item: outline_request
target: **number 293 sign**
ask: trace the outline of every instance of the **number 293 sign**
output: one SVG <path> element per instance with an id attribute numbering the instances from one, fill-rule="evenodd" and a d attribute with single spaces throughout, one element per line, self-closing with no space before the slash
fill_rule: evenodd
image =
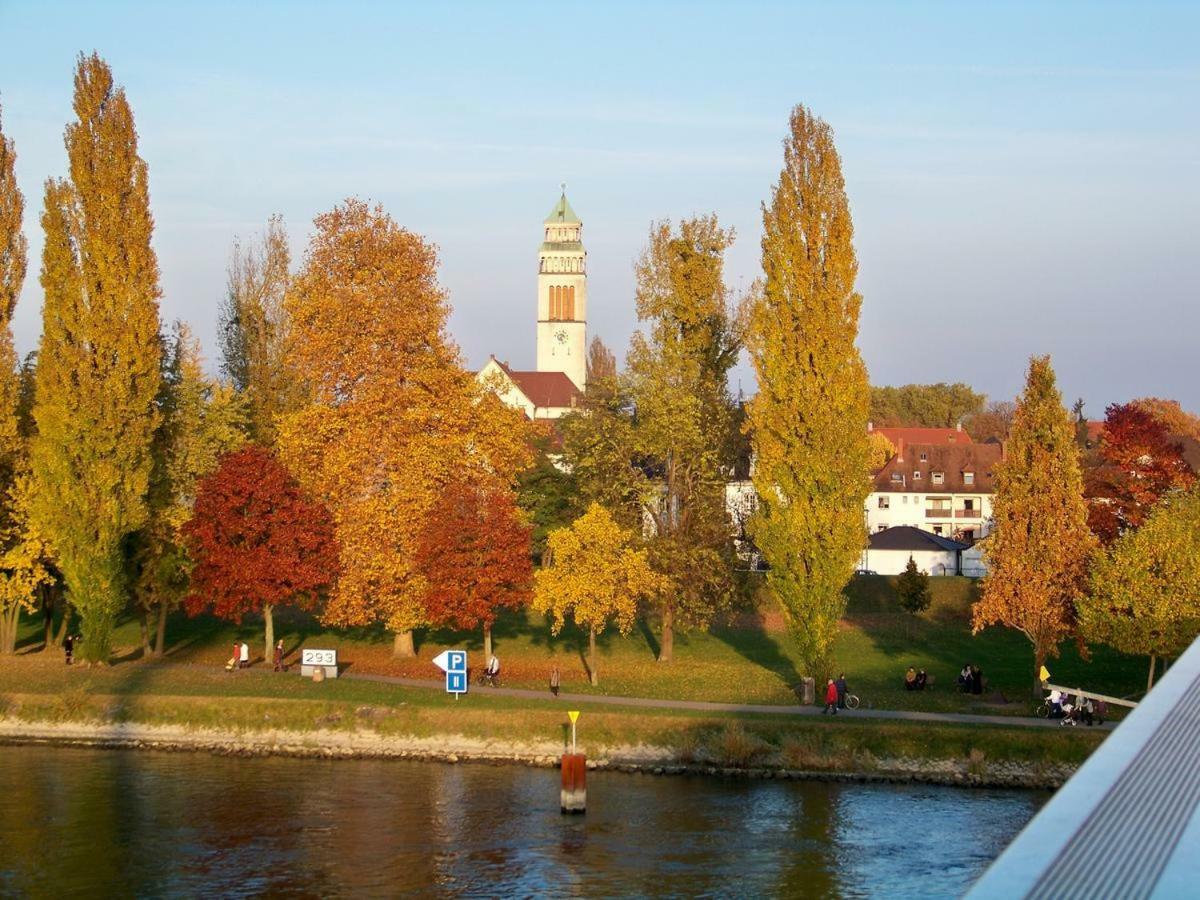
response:
<path id="1" fill-rule="evenodd" d="M 318 649 L 304 648 L 302 651 L 301 664 L 305 666 L 331 666 L 336 667 L 337 663 L 337 651 L 333 649 Z"/>

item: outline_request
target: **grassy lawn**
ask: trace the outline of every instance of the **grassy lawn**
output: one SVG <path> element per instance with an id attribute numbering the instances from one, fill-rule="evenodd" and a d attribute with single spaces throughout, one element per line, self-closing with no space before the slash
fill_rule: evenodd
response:
<path id="1" fill-rule="evenodd" d="M 362 731 L 388 736 L 431 737 L 450 734 L 479 739 L 516 742 L 568 740 L 564 703 L 548 699 L 531 701 L 479 692 L 455 700 L 440 692 L 344 679 L 317 684 L 294 676 L 254 670 L 229 674 L 209 666 L 128 664 L 92 669 L 66 667 L 53 658 L 34 654 L 0 662 L 0 713 L 30 720 L 120 722 L 251 731 L 264 729 Z M 580 734 L 585 748 L 645 745 L 669 749 L 680 762 L 704 761 L 737 766 L 773 759 L 796 769 L 869 770 L 877 758 L 1017 760 L 1034 764 L 1079 763 L 1103 740 L 1104 734 L 1085 729 L 1007 729 L 1003 727 L 817 719 L 797 720 L 765 715 L 730 715 L 648 709 L 633 711 L 584 703 Z"/>
<path id="2" fill-rule="evenodd" d="M 898 609 L 890 577 L 857 578 L 848 589 L 848 607 L 835 653 L 837 668 L 846 673 L 852 691 L 874 708 L 1024 714 L 1031 712 L 1032 651 L 1027 641 L 1015 632 L 994 627 L 975 637 L 969 633 L 969 607 L 978 586 L 966 578 L 933 578 L 934 603 L 916 619 Z M 656 663 L 656 628 L 644 622 L 627 638 L 610 631 L 599 637 L 599 688 L 588 685 L 582 653 L 586 637 L 570 628 L 553 637 L 545 621 L 525 612 L 505 615 L 493 629 L 506 685 L 544 689 L 552 666 L 560 667 L 563 690 L 584 693 L 759 703 L 795 703 L 792 687 L 802 678 L 794 645 L 779 612 L 763 607 L 708 633 L 677 634 L 674 662 Z M 284 616 L 275 629 L 292 655 L 302 646 L 336 647 L 350 671 L 428 678 L 441 677 L 430 661 L 444 647 L 466 647 L 474 667 L 482 664 L 482 635 L 434 629 L 417 634 L 418 658 L 393 661 L 390 636 L 380 630 L 327 631 L 309 618 Z M 218 679 L 210 685 L 198 674 L 175 693 L 204 695 L 214 689 L 231 696 L 253 681 L 243 673 L 229 680 L 220 669 L 235 638 L 246 638 L 255 657 L 262 653 L 262 625 L 251 621 L 239 627 L 205 617 L 191 619 L 174 615 L 168 626 L 169 660 L 191 664 Z M 1090 662 L 1082 659 L 1073 645 L 1063 645 L 1061 658 L 1048 663 L 1055 681 L 1122 696 L 1134 694 L 1144 685 L 1146 661 L 1095 647 Z M 113 671 L 154 671 L 156 667 L 133 664 L 140 652 L 138 625 L 131 619 L 121 624 L 115 639 L 119 650 Z M 981 666 L 989 684 L 984 697 L 961 696 L 954 690 L 957 673 L 965 661 Z M 909 666 L 926 669 L 936 682 L 931 691 L 916 693 L 903 691 L 903 672 Z M 26 622 L 21 645 L 30 651 L 41 645 L 35 622 Z M 331 691 L 368 691 L 361 702 L 370 703 L 370 686 L 339 682 Z M 129 676 L 128 686 L 159 676 Z"/>

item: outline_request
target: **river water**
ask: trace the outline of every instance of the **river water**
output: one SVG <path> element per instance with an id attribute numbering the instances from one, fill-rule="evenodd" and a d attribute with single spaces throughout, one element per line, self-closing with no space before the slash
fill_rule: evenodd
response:
<path id="1" fill-rule="evenodd" d="M 38 747 L 0 747 L 0 895 L 353 897 L 414 895 L 539 896 L 824 896 L 958 897 L 1050 795 L 1036 792 L 971 790 L 921 786 L 874 786 L 589 773 L 587 816 L 560 815 L 557 770 L 387 761 L 259 759 Z"/>

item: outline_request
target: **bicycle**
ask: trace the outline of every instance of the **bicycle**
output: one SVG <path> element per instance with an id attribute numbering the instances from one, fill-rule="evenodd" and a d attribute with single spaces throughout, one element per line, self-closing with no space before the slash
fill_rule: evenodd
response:
<path id="1" fill-rule="evenodd" d="M 846 708 L 851 710 L 859 708 L 860 702 L 859 696 L 852 694 L 846 694 L 844 699 Z"/>
<path id="2" fill-rule="evenodd" d="M 480 686 L 500 687 L 500 677 L 498 673 L 493 674 L 485 670 L 477 676 L 476 683 Z"/>

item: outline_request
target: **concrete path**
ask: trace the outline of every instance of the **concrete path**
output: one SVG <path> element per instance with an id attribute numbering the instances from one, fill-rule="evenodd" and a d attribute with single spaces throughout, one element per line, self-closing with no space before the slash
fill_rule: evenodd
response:
<path id="1" fill-rule="evenodd" d="M 822 706 L 808 706 L 722 703 L 718 702 L 662 699 L 560 692 L 557 701 L 564 704 L 585 704 L 709 712 L 764 714 L 794 716 L 822 716 Z M 860 708 L 856 710 L 841 710 L 838 715 L 853 719 L 865 718 L 936 723 L 997 725 L 1011 727 L 1062 728 L 1059 720 L 1012 716 L 873 709 Z M 445 690 L 444 681 L 347 672 L 339 677 L 425 689 Z M 495 688 L 471 686 L 471 693 L 545 701 L 554 699 L 549 691 L 501 687 Z M 1102 726 L 1093 726 L 1099 730 L 1111 730 L 1117 723 L 1107 722 Z M 1080 729 L 1087 730 L 1087 726 L 1079 725 Z"/>

